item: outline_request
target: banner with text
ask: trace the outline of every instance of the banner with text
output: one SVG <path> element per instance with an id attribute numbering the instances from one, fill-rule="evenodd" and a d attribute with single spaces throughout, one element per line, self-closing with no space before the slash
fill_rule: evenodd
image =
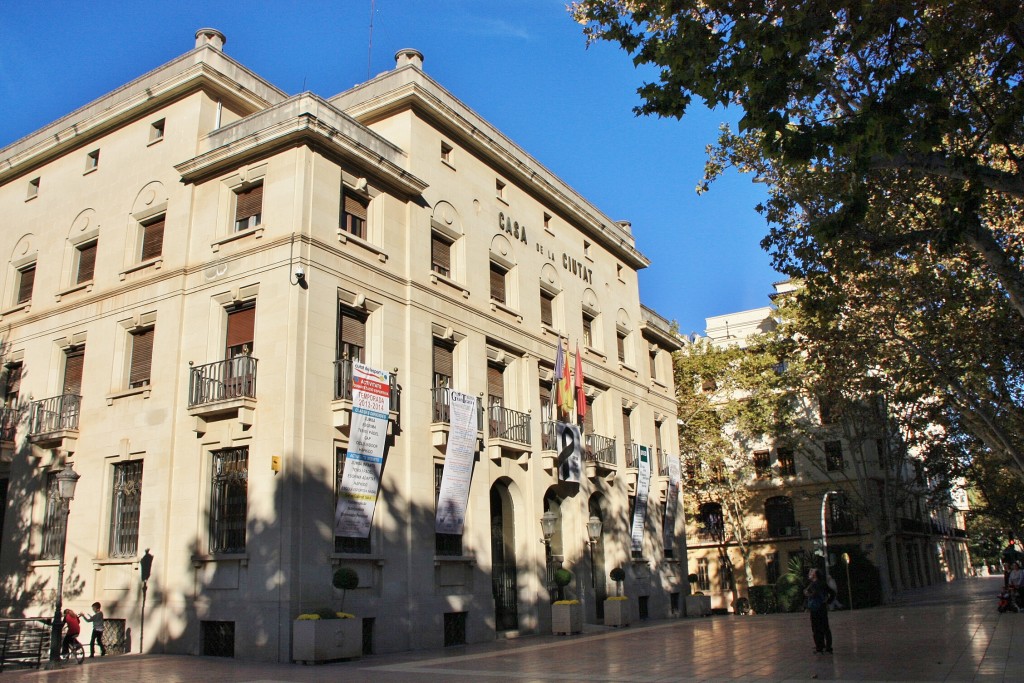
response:
<path id="1" fill-rule="evenodd" d="M 570 423 L 556 422 L 556 437 L 558 452 L 558 468 L 559 480 L 579 483 L 581 476 L 581 445 L 582 439 L 579 427 Z"/>
<path id="2" fill-rule="evenodd" d="M 450 418 L 450 426 L 435 517 L 435 532 L 449 534 L 462 534 L 468 500 L 476 448 L 477 430 L 477 397 L 449 390 Z"/>
<path id="3" fill-rule="evenodd" d="M 671 550 L 674 544 L 675 526 L 675 518 L 681 474 L 681 468 L 678 456 L 666 454 L 669 476 L 669 485 L 664 518 L 665 522 L 664 526 L 663 543 L 664 550 Z"/>
<path id="4" fill-rule="evenodd" d="M 369 536 L 380 483 L 390 406 L 390 374 L 370 367 L 358 362 L 353 362 L 352 414 L 350 423 L 349 440 L 335 515 L 335 534 L 342 537 L 365 538 Z"/>
<path id="5" fill-rule="evenodd" d="M 635 507 L 632 521 L 631 538 L 631 551 L 634 556 L 642 556 L 644 530 L 651 472 L 649 447 L 640 445 L 638 449 L 638 476 L 636 488 Z"/>

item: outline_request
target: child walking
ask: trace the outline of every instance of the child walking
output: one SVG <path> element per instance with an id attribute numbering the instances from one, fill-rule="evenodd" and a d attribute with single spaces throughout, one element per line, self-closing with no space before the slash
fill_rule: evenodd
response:
<path id="1" fill-rule="evenodd" d="M 105 646 L 103 642 L 104 622 L 104 617 L 101 608 L 101 603 L 96 602 L 92 604 L 93 613 L 90 617 L 83 614 L 79 615 L 86 621 L 91 622 L 93 629 L 90 644 L 90 657 L 94 657 L 96 644 L 98 643 L 101 651 L 101 657 L 106 655 Z"/>

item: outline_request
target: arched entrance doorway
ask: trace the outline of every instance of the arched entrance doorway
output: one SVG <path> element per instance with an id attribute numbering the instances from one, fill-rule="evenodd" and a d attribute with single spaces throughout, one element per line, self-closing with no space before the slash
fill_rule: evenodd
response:
<path id="1" fill-rule="evenodd" d="M 497 632 L 518 629 L 518 597 L 513 507 L 511 495 L 506 485 L 497 482 L 491 487 L 490 494 L 492 578 L 492 589 L 495 605 L 495 628 Z"/>

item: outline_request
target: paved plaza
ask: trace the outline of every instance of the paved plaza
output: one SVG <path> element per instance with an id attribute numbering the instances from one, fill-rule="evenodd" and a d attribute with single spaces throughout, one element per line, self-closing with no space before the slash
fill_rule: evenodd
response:
<path id="1" fill-rule="evenodd" d="M 517 681 L 521 682 L 744 680 L 1024 681 L 1024 614 L 997 614 L 996 606 L 1001 576 L 965 580 L 901 595 L 895 605 L 830 615 L 836 650 L 833 655 L 815 655 L 806 613 L 739 617 L 727 616 L 647 622 L 619 630 L 603 630 L 571 637 L 535 636 L 435 651 L 366 657 L 357 661 L 314 666 L 248 663 L 207 657 L 132 655 L 87 660 L 83 666 L 68 665 L 61 671 L 26 671 L 1 674 L 4 681 L 175 683 L 189 681 L 215 681 L 219 683 L 265 683 L 339 681 L 424 682 Z"/>

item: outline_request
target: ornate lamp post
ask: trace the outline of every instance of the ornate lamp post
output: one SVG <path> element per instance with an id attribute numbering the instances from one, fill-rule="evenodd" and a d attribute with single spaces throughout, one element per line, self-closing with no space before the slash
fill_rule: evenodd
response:
<path id="1" fill-rule="evenodd" d="M 594 547 L 600 538 L 602 530 L 602 520 L 596 516 L 591 516 L 586 525 L 589 540 L 592 584 L 592 588 L 596 591 L 596 567 L 594 561 Z"/>
<path id="2" fill-rule="evenodd" d="M 59 665 L 61 634 L 63 625 L 62 614 L 62 600 L 65 554 L 70 503 L 74 498 L 76 485 L 80 476 L 69 463 L 63 470 L 56 475 L 57 488 L 54 499 L 61 506 L 64 517 L 63 532 L 60 545 L 58 564 L 55 613 L 51 626 L 51 642 L 48 668 L 53 668 Z"/>
<path id="3" fill-rule="evenodd" d="M 545 571 L 546 577 L 545 581 L 550 589 L 551 577 L 551 565 L 552 561 L 551 550 L 551 541 L 559 516 L 550 510 L 546 510 L 540 519 L 543 536 L 541 540 L 545 547 Z"/>

